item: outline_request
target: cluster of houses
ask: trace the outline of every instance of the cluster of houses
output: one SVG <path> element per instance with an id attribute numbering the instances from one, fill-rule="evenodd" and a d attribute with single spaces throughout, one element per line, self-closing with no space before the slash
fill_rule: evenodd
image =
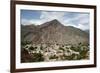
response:
<path id="1" fill-rule="evenodd" d="M 28 51 L 28 52 L 30 55 L 36 53 L 41 53 L 43 58 L 45 59 L 43 60 L 47 62 L 50 61 L 54 61 L 67 60 L 77 60 L 78 59 L 80 55 L 80 51 L 76 51 L 71 49 L 72 46 L 70 45 L 54 44 L 28 44 L 23 47 Z M 86 51 L 85 55 L 87 60 L 88 58 L 89 60 L 89 51 Z M 82 50 L 86 50 L 89 48 L 86 46 L 79 48 Z M 85 47 L 85 49 L 83 48 Z"/>

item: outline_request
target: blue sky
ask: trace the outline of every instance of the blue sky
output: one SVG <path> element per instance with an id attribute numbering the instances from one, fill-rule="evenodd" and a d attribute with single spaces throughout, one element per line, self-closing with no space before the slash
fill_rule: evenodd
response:
<path id="1" fill-rule="evenodd" d="M 56 19 L 60 21 L 63 25 L 67 26 L 71 26 L 79 28 L 83 30 L 88 30 L 89 28 L 90 20 L 89 22 L 90 16 L 90 14 L 88 13 L 84 13 L 80 12 L 82 13 L 76 12 L 72 12 L 58 11 L 46 11 L 32 10 L 21 10 L 21 24 L 26 25 L 32 24 L 39 25 L 40 25 L 45 22 L 50 21 L 54 19 Z"/>

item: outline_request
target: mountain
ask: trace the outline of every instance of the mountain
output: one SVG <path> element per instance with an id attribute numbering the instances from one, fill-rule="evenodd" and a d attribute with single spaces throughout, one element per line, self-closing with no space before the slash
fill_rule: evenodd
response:
<path id="1" fill-rule="evenodd" d="M 85 30 L 85 32 L 89 34 L 90 31 L 89 30 Z"/>
<path id="2" fill-rule="evenodd" d="M 34 32 L 36 31 L 37 27 L 34 25 L 21 25 L 21 39 L 22 41 L 26 39 L 28 40 L 28 39 L 32 37 L 30 36 L 34 36 Z M 31 41 L 30 39 L 29 41 Z"/>
<path id="3" fill-rule="evenodd" d="M 24 25 L 25 26 L 21 25 L 21 40 L 24 41 L 30 41 L 34 44 L 44 43 L 48 43 L 55 44 L 53 43 L 62 44 L 73 44 L 84 43 L 88 43 L 89 41 L 89 37 L 88 33 L 87 33 L 84 31 L 83 31 L 80 29 L 70 26 L 65 26 L 57 20 L 55 18 L 54 20 L 47 22 L 46 22 L 42 24 L 37 26 L 33 25 L 26 25 L 28 26 Z"/>

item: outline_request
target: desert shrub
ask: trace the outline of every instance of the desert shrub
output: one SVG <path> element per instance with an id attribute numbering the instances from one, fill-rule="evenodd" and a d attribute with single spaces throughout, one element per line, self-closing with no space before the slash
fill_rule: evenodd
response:
<path id="1" fill-rule="evenodd" d="M 59 50 L 61 50 L 65 51 L 64 48 L 60 47 L 59 46 Z"/>
<path id="2" fill-rule="evenodd" d="M 66 49 L 69 49 L 67 46 Z"/>
<path id="3" fill-rule="evenodd" d="M 74 51 L 79 52 L 80 48 L 81 47 L 77 47 L 72 45 L 70 49 Z"/>
<path id="4" fill-rule="evenodd" d="M 65 60 L 75 60 L 75 56 L 77 55 L 73 54 L 69 56 L 66 56 L 64 55 Z"/>
<path id="5" fill-rule="evenodd" d="M 82 59 L 85 59 L 86 57 L 86 53 L 87 55 L 88 51 L 81 51 L 80 54 Z"/>
<path id="6" fill-rule="evenodd" d="M 86 59 L 87 57 L 88 50 L 82 50 L 78 52 L 80 53 L 79 54 L 77 58 L 78 60 L 82 59 Z"/>
<path id="7" fill-rule="evenodd" d="M 29 50 L 35 50 L 35 48 L 31 46 L 30 48 L 29 46 Z"/>
<path id="8" fill-rule="evenodd" d="M 41 50 L 43 50 L 43 46 L 41 44 L 40 49 Z"/>
<path id="9" fill-rule="evenodd" d="M 67 50 L 68 53 L 71 53 L 69 52 L 71 51 Z"/>
<path id="10" fill-rule="evenodd" d="M 75 56 L 75 54 L 72 54 L 69 59 L 70 60 L 74 60 Z"/>
<path id="11" fill-rule="evenodd" d="M 55 56 L 50 56 L 49 59 L 57 59 L 58 57 L 54 55 Z"/>
<path id="12" fill-rule="evenodd" d="M 31 62 L 32 59 L 30 55 L 26 49 L 25 51 L 24 47 L 21 51 L 21 63 L 27 62 Z"/>
<path id="13" fill-rule="evenodd" d="M 32 62 L 39 62 L 44 61 L 43 55 L 40 53 L 34 53 L 32 56 Z"/>
<path id="14" fill-rule="evenodd" d="M 79 54 L 77 57 L 77 60 L 81 60 L 82 58 L 81 54 L 80 56 Z"/>

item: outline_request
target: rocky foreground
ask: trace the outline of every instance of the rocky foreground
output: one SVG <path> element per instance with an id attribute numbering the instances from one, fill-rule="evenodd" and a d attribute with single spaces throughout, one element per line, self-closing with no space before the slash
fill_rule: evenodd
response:
<path id="1" fill-rule="evenodd" d="M 52 61 L 62 61 L 67 60 L 65 61 L 69 60 L 67 61 L 72 60 L 88 60 L 89 58 L 89 45 L 80 43 L 77 45 L 65 44 L 61 45 L 63 44 L 58 44 L 54 43 L 54 44 L 47 43 L 37 44 L 23 43 L 22 42 L 21 51 L 21 61 L 22 63 L 33 62 L 43 62 L 43 61 L 47 62 Z"/>

